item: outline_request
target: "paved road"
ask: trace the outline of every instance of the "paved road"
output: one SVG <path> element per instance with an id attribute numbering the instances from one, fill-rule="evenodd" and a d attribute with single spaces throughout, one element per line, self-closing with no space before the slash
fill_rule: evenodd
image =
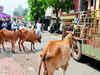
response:
<path id="1" fill-rule="evenodd" d="M 10 51 L 9 44 L 10 43 L 6 43 L 5 45 L 7 50 L 7 52 L 2 52 L 0 55 L 0 75 L 37 75 L 39 62 L 40 62 L 40 58 L 39 56 L 42 50 L 43 47 L 44 49 L 47 40 L 54 40 L 58 39 L 57 40 L 61 39 L 61 36 L 56 34 L 52 34 L 52 36 L 50 33 L 46 32 L 44 32 L 42 36 L 44 36 L 42 40 L 42 44 L 41 45 L 38 43 L 34 46 L 36 47 L 35 51 L 34 49 L 32 53 L 30 50 L 30 43 L 25 43 L 26 51 L 27 52 L 20 52 L 18 51 L 18 47 L 16 47 L 16 54 L 13 54 L 8 51 Z M 98 62 L 92 59 L 85 57 L 85 60 L 81 62 L 77 62 L 71 58 L 69 66 L 66 72 L 66 75 L 100 75 L 100 62 Z M 55 72 L 55 75 L 62 75 L 62 71 L 60 68 L 59 70 Z M 42 74 L 43 70 L 42 68 L 41 74 Z"/>

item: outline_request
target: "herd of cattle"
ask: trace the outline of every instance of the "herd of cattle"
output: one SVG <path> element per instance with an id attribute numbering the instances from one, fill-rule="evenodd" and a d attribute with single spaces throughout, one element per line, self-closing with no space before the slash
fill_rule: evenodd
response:
<path id="1" fill-rule="evenodd" d="M 69 32 L 65 38 L 63 39 L 65 40 L 51 40 L 47 42 L 46 47 L 45 47 L 40 55 L 40 62 L 38 75 L 40 75 L 41 67 L 43 63 L 44 67 L 43 65 L 44 69 L 44 75 L 54 75 L 54 71 L 60 68 L 64 69 L 63 70 L 63 75 L 65 75 L 65 72 L 68 66 L 69 61 L 70 57 L 70 48 L 71 44 L 74 44 L 75 42 L 75 40 L 73 36 L 72 32 Z M 40 42 L 41 44 L 41 36 L 36 34 L 35 31 L 36 30 L 31 30 L 23 29 L 15 31 L 10 31 L 6 29 L 2 29 L 1 31 L 0 29 L 0 45 L 1 43 L 4 51 L 5 51 L 4 43 L 5 41 L 9 41 L 11 43 L 12 47 L 12 49 L 11 49 L 14 54 L 15 52 L 15 45 L 18 40 L 19 50 L 22 51 L 22 50 L 20 46 L 21 43 L 21 47 L 22 46 L 24 51 L 25 51 L 25 49 L 23 44 L 26 40 L 27 41 L 31 42 L 31 51 L 33 47 L 34 49 L 34 43 L 36 42 Z"/>
<path id="2" fill-rule="evenodd" d="M 15 52 L 15 45 L 18 40 L 19 50 L 22 51 L 20 45 L 21 44 L 23 48 L 24 52 L 25 50 L 23 43 L 26 41 L 32 42 L 31 43 L 31 51 L 33 46 L 34 49 L 34 43 L 37 42 L 41 42 L 41 36 L 36 34 L 35 31 L 36 30 L 31 30 L 23 29 L 15 31 L 11 31 L 6 29 L 1 29 L 0 32 L 0 44 L 1 44 L 4 51 L 5 51 L 4 43 L 5 41 L 9 41 L 11 43 L 12 47 L 12 49 L 11 49 L 14 54 Z M 0 52 L 1 52 L 1 51 L 0 50 Z"/>

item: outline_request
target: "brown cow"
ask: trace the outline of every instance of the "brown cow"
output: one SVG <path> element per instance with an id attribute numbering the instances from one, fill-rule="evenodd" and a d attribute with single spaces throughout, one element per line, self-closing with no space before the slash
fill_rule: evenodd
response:
<path id="1" fill-rule="evenodd" d="M 44 75 L 53 75 L 56 69 L 61 68 L 65 71 L 63 73 L 64 75 L 66 68 L 67 70 L 69 60 L 70 58 L 70 47 L 72 40 L 73 36 L 72 38 L 72 33 L 69 33 L 65 38 L 64 40 L 56 40 L 48 41 L 45 48 L 44 49 L 41 55 L 40 54 L 41 58 L 39 68 L 39 70 L 38 75 L 40 75 L 40 69 L 41 71 L 42 62 L 44 65 Z"/>
<path id="2" fill-rule="evenodd" d="M 25 50 L 23 43 L 26 41 L 32 42 L 31 43 L 31 52 L 32 50 L 32 44 L 34 49 L 34 43 L 36 42 L 40 42 L 41 44 L 41 36 L 37 35 L 35 32 L 35 30 L 31 30 L 21 29 L 20 32 L 21 34 L 19 42 L 19 48 L 21 52 L 20 43 L 22 45 L 24 52 Z"/>
<path id="3" fill-rule="evenodd" d="M 4 43 L 2 39 L 3 38 L 1 34 L 2 31 L 0 29 L 0 46 L 2 45 L 3 50 L 5 51 L 4 44 L 2 43 Z M 1 54 L 1 49 L 0 52 Z M 0 48 L 1 48 L 2 47 L 0 47 Z"/>
<path id="4" fill-rule="evenodd" d="M 12 46 L 12 52 L 15 53 L 15 44 L 18 39 L 19 35 L 20 35 L 19 31 L 10 31 L 6 29 L 2 29 L 1 31 L 0 29 L 0 41 L 2 44 L 4 51 L 5 49 L 3 45 L 4 41 L 10 41 Z"/>

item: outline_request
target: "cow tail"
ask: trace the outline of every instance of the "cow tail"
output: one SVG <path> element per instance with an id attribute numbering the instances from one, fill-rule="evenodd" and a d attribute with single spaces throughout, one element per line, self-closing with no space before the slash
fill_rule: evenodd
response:
<path id="1" fill-rule="evenodd" d="M 44 70 L 46 71 L 46 75 L 48 75 L 48 72 L 46 64 L 46 55 L 45 53 L 43 57 L 42 55 L 40 62 L 38 75 L 40 75 L 41 67 L 43 63 L 44 65 Z"/>
<path id="2" fill-rule="evenodd" d="M 42 57 L 40 61 L 39 70 L 38 75 L 40 75 L 41 67 L 43 62 Z"/>
<path id="3" fill-rule="evenodd" d="M 48 69 L 47 71 L 46 61 L 44 59 L 44 68 L 46 75 L 48 75 Z"/>

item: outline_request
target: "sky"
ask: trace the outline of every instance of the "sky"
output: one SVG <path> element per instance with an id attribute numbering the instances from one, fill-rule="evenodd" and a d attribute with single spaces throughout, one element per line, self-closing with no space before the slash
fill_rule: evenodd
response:
<path id="1" fill-rule="evenodd" d="M 21 5 L 23 8 L 27 8 L 28 7 L 27 2 L 27 0 L 0 0 L 0 6 L 3 6 L 4 8 L 4 12 L 8 14 L 12 15 L 13 12 L 15 8 L 16 8 Z"/>

